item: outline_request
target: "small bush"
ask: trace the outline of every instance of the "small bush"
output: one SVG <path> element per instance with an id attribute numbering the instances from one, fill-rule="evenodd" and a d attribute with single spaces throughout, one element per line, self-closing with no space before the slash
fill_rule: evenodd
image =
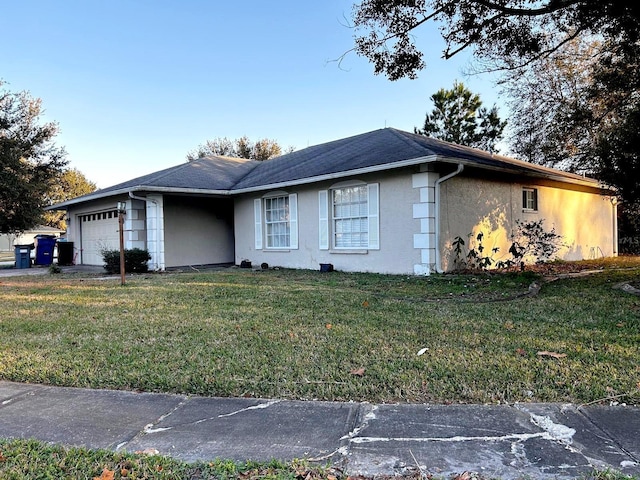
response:
<path id="1" fill-rule="evenodd" d="M 640 255 L 640 236 L 622 236 L 619 240 L 619 253 L 623 254 L 632 255 Z"/>
<path id="2" fill-rule="evenodd" d="M 555 227 L 548 231 L 544 229 L 544 219 L 536 221 L 524 222 L 516 220 L 516 230 L 512 236 L 512 243 L 508 251 L 511 256 L 509 259 L 496 261 L 494 257 L 499 251 L 498 247 L 492 248 L 490 252 L 486 252 L 486 248 L 483 244 L 484 236 L 483 232 L 478 233 L 473 243 L 472 234 L 469 234 L 469 244 L 467 247 L 462 237 L 458 236 L 452 242 L 454 257 L 454 269 L 460 271 L 468 270 L 475 271 L 481 271 L 489 269 L 493 264 L 498 269 L 518 267 L 523 271 L 526 263 L 543 263 L 552 260 L 560 249 L 564 247 L 562 236 L 556 233 Z"/>
<path id="3" fill-rule="evenodd" d="M 548 231 L 544 229 L 544 218 L 537 221 L 523 222 L 516 220 L 517 230 L 513 237 L 513 242 L 509 250 L 513 257 L 515 263 L 523 265 L 526 261 L 538 263 L 543 263 L 553 259 L 557 253 L 563 246 L 563 237 L 555 232 L 555 226 Z"/>
<path id="4" fill-rule="evenodd" d="M 58 274 L 62 273 L 62 271 L 61 267 L 55 264 L 51 264 L 49 267 L 49 273 L 53 275 L 54 274 Z"/>
<path id="5" fill-rule="evenodd" d="M 147 250 L 136 248 L 132 249 L 125 249 L 124 253 L 125 265 L 125 272 L 132 273 L 143 273 L 148 271 L 148 266 L 147 262 L 151 259 L 151 256 Z M 105 262 L 104 267 L 107 273 L 114 274 L 120 273 L 120 254 L 119 250 L 103 250 L 101 253 Z"/>
<path id="6" fill-rule="evenodd" d="M 481 232 L 476 235 L 476 245 L 472 246 L 472 234 L 469 234 L 469 249 L 463 258 L 463 248 L 466 242 L 459 236 L 455 237 L 453 244 L 455 256 L 454 263 L 456 270 L 487 270 L 494 262 L 493 256 L 500 251 L 498 247 L 492 248 L 490 255 L 484 255 L 485 248 L 483 244 L 484 234 Z"/>

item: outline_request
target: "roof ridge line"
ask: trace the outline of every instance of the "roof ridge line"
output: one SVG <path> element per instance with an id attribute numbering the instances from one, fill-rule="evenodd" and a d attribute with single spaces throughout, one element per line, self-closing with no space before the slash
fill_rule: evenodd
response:
<path id="1" fill-rule="evenodd" d="M 192 163 L 198 162 L 201 158 L 192 161 L 188 161 L 182 164 L 171 167 L 165 170 L 163 174 L 159 175 L 153 177 L 149 183 L 158 181 L 165 177 L 178 171 L 185 168 Z"/>
<path id="2" fill-rule="evenodd" d="M 247 159 L 247 162 L 242 162 L 245 163 L 251 162 L 254 165 L 243 175 L 231 185 L 227 191 L 230 193 L 234 190 L 236 186 L 250 174 L 255 169 L 264 162 L 267 161 L 272 160 L 270 159 L 259 161 L 259 160 Z M 276 158 L 278 157 L 273 157 Z"/>

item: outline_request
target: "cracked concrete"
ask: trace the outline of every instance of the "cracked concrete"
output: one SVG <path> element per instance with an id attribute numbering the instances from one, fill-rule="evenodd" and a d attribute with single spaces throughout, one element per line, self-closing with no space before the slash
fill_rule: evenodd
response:
<path id="1" fill-rule="evenodd" d="M 353 475 L 400 474 L 417 470 L 445 477 L 465 471 L 478 472 L 486 476 L 506 479 L 527 477 L 557 479 L 574 478 L 594 468 L 611 468 L 627 474 L 640 475 L 640 409 L 636 407 L 578 406 L 566 404 L 464 405 L 373 405 L 366 403 L 311 402 L 276 400 L 195 397 L 102 390 L 72 389 L 5 382 L 0 382 L 0 438 L 33 438 L 58 444 L 132 451 L 156 450 L 161 454 L 188 461 L 206 461 L 216 458 L 266 461 L 275 458 L 286 461 L 298 458 L 333 463 Z"/>

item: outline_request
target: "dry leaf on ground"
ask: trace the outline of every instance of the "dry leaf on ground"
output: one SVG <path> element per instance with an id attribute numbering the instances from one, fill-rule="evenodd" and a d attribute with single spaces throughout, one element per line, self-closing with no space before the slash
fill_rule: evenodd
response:
<path id="1" fill-rule="evenodd" d="M 110 470 L 106 468 L 104 468 L 102 474 L 98 477 L 94 477 L 94 479 L 92 480 L 114 480 L 115 476 L 115 472 Z"/>
<path id="2" fill-rule="evenodd" d="M 567 356 L 567 354 L 554 352 L 546 351 L 541 351 L 537 352 L 538 357 L 539 356 L 547 356 L 559 359 L 559 358 L 563 358 Z"/>
<path id="3" fill-rule="evenodd" d="M 155 455 L 159 455 L 159 451 L 157 449 L 151 448 L 147 448 L 143 450 L 135 451 L 136 454 L 148 455 L 151 456 Z"/>
<path id="4" fill-rule="evenodd" d="M 468 472 L 466 471 L 456 476 L 453 480 L 470 480 L 472 479 L 472 475 Z"/>
<path id="5" fill-rule="evenodd" d="M 364 367 L 359 367 L 361 368 L 351 370 L 350 372 L 353 376 L 354 375 L 362 377 L 364 375 L 365 369 Z"/>

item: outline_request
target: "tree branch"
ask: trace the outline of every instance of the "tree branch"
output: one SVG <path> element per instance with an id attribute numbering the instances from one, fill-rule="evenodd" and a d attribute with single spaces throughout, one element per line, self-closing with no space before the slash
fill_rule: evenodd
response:
<path id="1" fill-rule="evenodd" d="M 445 50 L 443 58 L 447 60 L 451 58 L 478 40 L 471 38 L 469 38 L 465 43 L 460 46 L 452 53 L 449 52 L 449 47 Z M 493 22 L 499 18 L 504 16 L 504 14 L 500 13 L 484 21 L 476 30 L 479 30 L 483 28 L 487 25 Z"/>
<path id="2" fill-rule="evenodd" d="M 386 36 L 375 42 L 375 48 L 382 48 L 388 41 L 401 36 L 406 35 L 413 30 L 432 19 L 440 13 L 442 13 L 443 8 L 439 8 L 430 14 L 423 17 L 423 18 L 411 25 L 401 31 L 386 35 Z M 353 51 L 357 52 L 357 48 L 355 47 L 344 52 L 337 58 L 328 61 L 325 63 L 337 63 L 338 67 L 342 69 L 341 65 L 346 56 Z M 358 28 L 349 26 L 348 28 Z"/>
<path id="3" fill-rule="evenodd" d="M 534 9 L 511 8 L 486 0 L 470 0 L 489 9 L 496 10 L 506 15 L 513 16 L 537 16 L 544 15 L 558 11 L 577 4 L 582 3 L 583 0 L 571 0 L 564 2 L 558 2 L 556 6 L 551 7 L 549 2 L 545 7 Z"/>
<path id="4" fill-rule="evenodd" d="M 506 65 L 498 66 L 494 68 L 477 71 L 476 73 L 491 73 L 509 71 L 515 71 L 524 68 L 537 61 L 551 54 L 561 48 L 562 46 L 578 37 L 584 30 L 584 28 L 579 28 L 574 33 L 567 37 L 557 44 L 552 47 L 537 54 L 526 61 L 515 65 Z"/>

